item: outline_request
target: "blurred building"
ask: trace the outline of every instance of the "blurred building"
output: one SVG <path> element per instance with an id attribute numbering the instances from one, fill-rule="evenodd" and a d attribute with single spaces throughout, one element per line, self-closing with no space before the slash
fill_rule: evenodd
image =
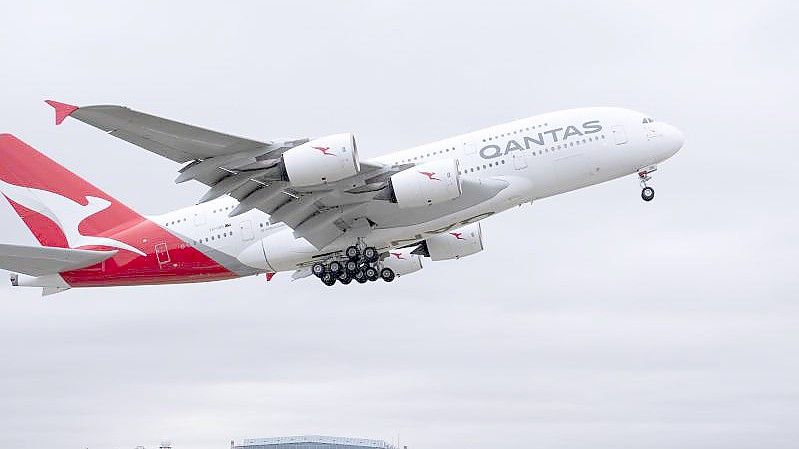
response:
<path id="1" fill-rule="evenodd" d="M 311 435 L 304 436 L 279 437 L 267 438 L 245 439 L 240 443 L 231 442 L 231 449 L 397 449 L 396 447 L 383 441 L 379 440 Z"/>

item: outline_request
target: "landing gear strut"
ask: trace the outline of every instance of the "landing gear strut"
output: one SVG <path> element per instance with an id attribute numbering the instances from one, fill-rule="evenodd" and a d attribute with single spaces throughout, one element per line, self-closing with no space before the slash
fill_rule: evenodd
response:
<path id="1" fill-rule="evenodd" d="M 346 285 L 354 281 L 361 283 L 382 279 L 387 282 L 393 281 L 396 276 L 393 270 L 382 266 L 381 259 L 381 253 L 374 247 L 365 247 L 361 245 L 353 245 L 346 248 L 343 255 L 332 259 L 325 263 L 319 262 L 311 265 L 311 272 L 316 276 L 326 285 L 331 286 L 335 284 L 337 280 L 341 283 Z"/>
<path id="2" fill-rule="evenodd" d="M 649 175 L 658 169 L 655 165 L 644 169 L 639 170 L 638 174 L 640 183 L 642 188 L 641 196 L 644 201 L 648 202 L 654 199 L 655 193 L 654 188 L 647 186 L 647 182 L 653 178 Z"/>

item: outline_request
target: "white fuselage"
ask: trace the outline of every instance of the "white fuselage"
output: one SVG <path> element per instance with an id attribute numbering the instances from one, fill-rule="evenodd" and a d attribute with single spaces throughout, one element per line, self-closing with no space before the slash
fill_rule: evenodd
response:
<path id="1" fill-rule="evenodd" d="M 503 180 L 509 185 L 492 198 L 469 208 L 427 218 L 423 210 L 406 214 L 389 224 L 383 223 L 363 234 L 363 243 L 382 249 L 404 246 L 441 232 L 473 222 L 523 203 L 596 184 L 630 174 L 663 161 L 677 152 L 682 145 L 683 135 L 671 125 L 649 119 L 643 114 L 621 108 L 580 108 L 549 113 L 518 120 L 382 156 L 371 161 L 389 165 L 418 164 L 439 159 L 457 159 L 461 177 L 477 180 Z M 227 216 L 239 202 L 229 197 L 222 198 L 150 218 L 205 253 L 240 273 L 269 272 L 293 270 L 325 254 L 337 252 L 355 243 L 360 236 L 356 233 L 347 233 L 319 251 L 304 239 L 294 237 L 292 229 L 280 223 L 270 223 L 268 214 L 255 210 L 231 218 Z"/>

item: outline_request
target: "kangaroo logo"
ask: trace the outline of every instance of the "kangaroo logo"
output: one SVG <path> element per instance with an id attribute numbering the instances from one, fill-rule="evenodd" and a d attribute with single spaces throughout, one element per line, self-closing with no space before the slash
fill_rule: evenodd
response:
<path id="1" fill-rule="evenodd" d="M 320 151 L 323 155 L 330 156 L 336 156 L 335 154 L 329 153 L 330 149 L 330 147 L 312 146 L 312 148 L 313 148 Z"/>
<path id="2" fill-rule="evenodd" d="M 434 172 L 426 172 L 420 171 L 419 173 L 423 175 L 428 177 L 431 180 L 440 180 L 440 179 L 435 177 L 436 173 Z"/>
<path id="3" fill-rule="evenodd" d="M 394 252 L 390 253 L 390 254 L 398 259 L 405 259 L 402 254 L 403 253 Z"/>
<path id="4" fill-rule="evenodd" d="M 112 203 L 105 199 L 86 195 L 87 204 L 83 205 L 61 195 L 48 191 L 14 185 L 0 180 L 0 190 L 7 199 L 47 217 L 57 225 L 64 235 L 70 248 L 76 248 L 84 246 L 107 246 L 127 250 L 145 257 L 145 252 L 123 242 L 110 238 L 84 235 L 79 232 L 79 225 L 88 218 L 110 207 Z"/>
<path id="5" fill-rule="evenodd" d="M 450 232 L 451 235 L 455 237 L 455 239 L 462 240 L 466 240 L 462 237 L 462 233 L 460 232 Z"/>

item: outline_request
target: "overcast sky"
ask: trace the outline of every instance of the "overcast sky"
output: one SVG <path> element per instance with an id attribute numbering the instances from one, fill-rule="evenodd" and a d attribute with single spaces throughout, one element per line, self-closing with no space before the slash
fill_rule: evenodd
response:
<path id="1" fill-rule="evenodd" d="M 642 203 L 636 178 L 630 177 L 516 208 L 483 222 L 486 251 L 459 261 L 428 263 L 423 271 L 395 282 L 328 288 L 313 280 L 290 283 L 287 275 L 182 286 L 73 290 L 42 301 L 37 289 L 14 289 L 0 281 L 0 448 L 127 448 L 171 438 L 178 448 L 225 448 L 230 439 L 310 433 L 397 439 L 414 449 L 607 448 L 793 448 L 799 438 L 799 299 L 796 117 L 799 9 L 794 1 L 727 2 L 428 2 L 69 2 L 5 2 L 0 30 L 0 131 L 12 132 L 142 213 L 159 213 L 194 203 L 204 190 L 200 184 L 173 185 L 177 165 L 73 120 L 56 129 L 46 97 L 81 105 L 109 102 L 256 139 L 355 132 L 364 158 L 526 116 L 570 107 L 612 105 L 640 110 L 683 129 L 687 146 L 655 174 L 656 201 Z M 5 201 L 0 206 L 0 243 L 36 243 Z"/>

